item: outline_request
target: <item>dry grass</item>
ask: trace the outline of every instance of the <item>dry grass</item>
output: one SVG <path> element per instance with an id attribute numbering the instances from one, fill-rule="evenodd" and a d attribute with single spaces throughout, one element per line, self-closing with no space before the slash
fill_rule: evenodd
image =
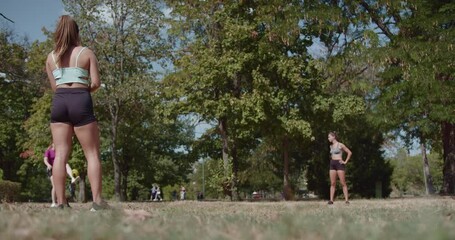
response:
<path id="1" fill-rule="evenodd" d="M 340 201 L 329 207 L 325 201 L 293 202 L 197 202 L 193 201 L 160 203 L 127 203 L 111 204 L 116 209 L 102 212 L 89 212 L 90 204 L 73 204 L 71 210 L 50 209 L 48 204 L 28 203 L 6 204 L 0 205 L 0 239 L 158 239 L 382 239 L 455 239 L 455 200 L 448 198 L 421 198 L 417 199 L 369 200 L 353 200 L 349 206 Z"/>

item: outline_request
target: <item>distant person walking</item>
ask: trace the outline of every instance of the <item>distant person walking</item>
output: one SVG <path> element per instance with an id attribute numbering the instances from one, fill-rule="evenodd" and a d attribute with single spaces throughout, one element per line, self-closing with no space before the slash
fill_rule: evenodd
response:
<path id="1" fill-rule="evenodd" d="M 102 181 L 100 155 L 100 139 L 97 121 L 94 115 L 91 93 L 96 91 L 100 86 L 100 79 L 97 59 L 93 51 L 85 47 L 81 47 L 78 24 L 68 15 L 63 15 L 59 19 L 54 35 L 54 49 L 48 56 L 46 62 L 47 75 L 52 89 L 55 93 L 52 100 L 51 117 L 51 129 L 55 150 L 55 160 L 53 170 L 53 174 L 58 206 L 63 208 L 67 201 L 65 197 L 65 166 L 72 148 L 72 138 L 75 133 L 81 145 L 88 164 L 88 175 L 92 191 L 93 201 L 91 212 L 109 207 L 102 199 Z"/>
<path id="2" fill-rule="evenodd" d="M 153 200 L 155 199 L 156 193 L 156 186 L 154 185 L 152 185 L 151 192 L 151 196 L 150 200 L 154 201 Z"/>
<path id="3" fill-rule="evenodd" d="M 345 179 L 345 166 L 348 162 L 352 156 L 352 152 L 342 143 L 338 141 L 338 137 L 336 132 L 330 132 L 328 135 L 328 141 L 331 143 L 330 148 L 330 153 L 331 157 L 329 174 L 330 176 L 330 199 L 328 203 L 333 205 L 336 186 L 336 178 L 338 174 L 338 178 L 339 177 L 345 199 L 345 203 L 349 205 L 348 191 Z M 347 153 L 346 159 L 343 161 L 343 152 Z"/>
<path id="4" fill-rule="evenodd" d="M 160 187 L 158 185 L 156 188 L 156 192 L 155 197 L 153 201 L 160 201 L 162 200 Z"/>
<path id="5" fill-rule="evenodd" d="M 55 207 L 57 206 L 56 202 L 56 198 L 54 182 L 52 174 L 52 171 L 55 158 L 55 150 L 53 142 L 46 150 L 44 154 L 44 162 L 47 168 L 47 173 L 52 185 L 51 194 L 51 198 L 52 202 L 51 207 Z M 71 179 L 71 184 L 73 184 L 79 179 L 79 175 L 75 178 L 72 173 L 73 172 L 69 164 L 67 162 L 66 165 L 66 172 Z"/>
<path id="6" fill-rule="evenodd" d="M 184 186 L 181 186 L 180 193 L 180 200 L 185 200 L 186 198 L 186 190 Z"/>

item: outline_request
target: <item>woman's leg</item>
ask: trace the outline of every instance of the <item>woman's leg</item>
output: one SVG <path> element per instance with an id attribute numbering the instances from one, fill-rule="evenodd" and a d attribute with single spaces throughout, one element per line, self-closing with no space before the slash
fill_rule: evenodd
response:
<path id="1" fill-rule="evenodd" d="M 66 204 L 65 190 L 66 170 L 65 172 L 67 160 L 72 147 L 72 143 L 73 129 L 72 125 L 67 124 L 63 123 L 51 123 L 51 129 L 55 151 L 55 158 L 52 170 L 54 184 L 57 200 L 58 205 L 62 204 Z"/>
<path id="2" fill-rule="evenodd" d="M 100 146 L 99 131 L 97 122 L 92 122 L 92 123 L 82 126 L 74 128 L 77 137 L 83 149 L 88 165 L 88 175 L 91 187 L 93 197 L 93 201 L 98 204 L 102 203 L 101 193 L 102 191 L 102 177 L 101 173 L 100 150 Z"/>
<path id="3" fill-rule="evenodd" d="M 53 178 L 53 176 L 51 176 L 50 179 L 52 187 L 51 191 L 52 205 L 50 205 L 54 207 L 56 204 L 56 195 L 54 183 Z"/>
<path id="4" fill-rule="evenodd" d="M 72 169 L 68 163 L 66 165 L 66 172 L 71 179 L 71 183 L 74 183 L 76 180 L 73 175 L 72 170 Z"/>
<path id="5" fill-rule="evenodd" d="M 335 191 L 336 185 L 336 174 L 337 174 L 336 170 L 331 170 L 329 171 L 330 179 L 330 201 L 333 202 L 334 200 Z"/>
<path id="6" fill-rule="evenodd" d="M 338 170 L 337 173 L 340 180 L 340 182 L 342 186 L 343 192 L 345 199 L 346 202 L 348 202 L 348 190 L 345 179 L 345 171 L 341 170 Z"/>

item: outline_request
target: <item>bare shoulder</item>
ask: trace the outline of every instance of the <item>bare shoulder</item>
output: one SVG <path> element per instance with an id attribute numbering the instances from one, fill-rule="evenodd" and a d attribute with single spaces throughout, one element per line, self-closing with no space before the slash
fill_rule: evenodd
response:
<path id="1" fill-rule="evenodd" d="M 349 150 L 350 152 L 349 148 L 345 145 L 346 144 L 340 143 L 340 148 L 341 148 L 346 151 L 348 151 Z"/>
<path id="2" fill-rule="evenodd" d="M 84 51 L 84 55 L 89 59 L 92 61 L 95 61 L 93 60 L 97 61 L 96 55 L 95 54 L 93 50 L 87 47 L 86 47 Z"/>
<path id="3" fill-rule="evenodd" d="M 54 59 L 52 54 L 54 53 L 52 52 L 51 52 L 47 55 L 46 64 L 46 65 L 50 66 L 54 66 L 55 64 L 53 59 Z"/>
<path id="4" fill-rule="evenodd" d="M 46 61 L 48 62 L 52 62 L 52 57 L 53 51 L 51 52 L 47 55 L 47 60 Z"/>
<path id="5" fill-rule="evenodd" d="M 76 48 L 76 52 L 80 53 L 79 59 L 80 63 L 87 63 L 91 61 L 95 58 L 95 55 L 91 48 L 79 46 L 77 50 Z"/>
<path id="6" fill-rule="evenodd" d="M 83 54 L 84 53 L 86 55 L 94 55 L 94 54 L 93 50 L 88 47 L 81 47 L 81 49 L 84 48 Z"/>

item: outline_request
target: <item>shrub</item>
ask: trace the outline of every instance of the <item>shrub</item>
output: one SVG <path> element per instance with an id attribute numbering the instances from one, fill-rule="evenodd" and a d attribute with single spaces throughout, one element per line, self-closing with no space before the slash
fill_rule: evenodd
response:
<path id="1" fill-rule="evenodd" d="M 11 202 L 19 200 L 20 194 L 21 184 L 16 182 L 8 181 L 4 181 L 0 180 L 0 200 L 2 201 Z"/>

